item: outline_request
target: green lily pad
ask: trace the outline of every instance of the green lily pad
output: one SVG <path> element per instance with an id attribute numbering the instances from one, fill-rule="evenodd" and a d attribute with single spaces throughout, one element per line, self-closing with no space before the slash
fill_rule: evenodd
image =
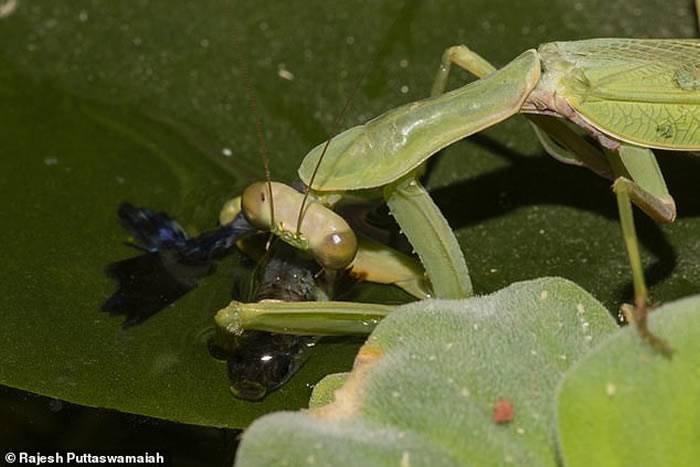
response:
<path id="1" fill-rule="evenodd" d="M 700 347 L 700 297 L 695 296 L 668 304 L 656 310 L 651 316 L 650 325 L 653 332 L 667 340 L 675 350 L 672 360 L 662 358 L 641 341 L 635 329 L 626 329 L 610 337 L 569 371 L 562 382 L 558 398 L 557 411 L 558 435 L 562 459 L 569 466 L 624 466 L 693 465 L 700 456 Z"/>
<path id="2" fill-rule="evenodd" d="M 508 463 L 519 465 L 556 465 L 556 458 L 551 429 L 554 421 L 553 395 L 563 373 L 599 341 L 617 329 L 614 321 L 600 303 L 576 285 L 563 279 L 547 278 L 515 284 L 491 295 L 458 301 L 426 301 L 405 305 L 380 323 L 358 355 L 353 371 L 341 389 L 335 391 L 335 402 L 300 413 L 283 413 L 268 415 L 255 422 L 245 433 L 238 452 L 237 466 L 314 464 L 321 465 L 486 465 Z M 499 401 L 514 408 L 511 423 L 497 423 L 493 411 Z M 330 388 L 315 391 L 326 394 L 339 383 L 335 377 L 320 382 Z"/>
<path id="3" fill-rule="evenodd" d="M 241 62 L 247 65 L 265 129 L 274 179 L 292 180 L 303 154 L 334 132 L 333 121 L 360 79 L 366 76 L 340 126 L 348 127 L 427 94 L 442 50 L 453 43 L 466 43 L 497 64 L 505 64 L 524 49 L 546 41 L 598 36 L 691 37 L 697 32 L 691 3 L 684 0 L 630 0 L 622 2 L 550 0 L 510 1 L 345 3 L 318 1 L 304 3 L 220 1 L 177 5 L 165 0 L 118 2 L 107 0 L 19 0 L 0 19 L 0 178 L 3 260 L 0 271 L 4 286 L 0 299 L 0 383 L 69 401 L 194 423 L 241 428 L 264 412 L 305 406 L 312 385 L 327 373 L 348 369 L 358 345 L 336 341 L 323 345 L 291 383 L 259 404 L 240 403 L 229 397 L 224 366 L 208 355 L 204 342 L 211 331 L 212 313 L 230 299 L 233 274 L 245 281 L 251 272 L 239 266 L 237 258 L 228 259 L 196 290 L 139 327 L 122 331 L 120 321 L 98 311 L 116 285 L 102 274 L 106 264 L 134 255 L 114 215 L 119 202 L 126 201 L 171 213 L 193 233 L 213 226 L 221 203 L 263 176 L 253 115 L 248 104 Z M 488 293 L 520 280 L 547 275 L 566 276 L 590 291 L 611 309 L 630 298 L 629 275 L 608 183 L 581 169 L 564 166 L 545 156 L 525 122 L 517 118 L 445 151 L 434 164 L 426 182 L 461 241 L 477 293 Z M 645 220 L 639 227 L 655 296 L 666 301 L 700 291 L 699 253 L 700 203 L 691 173 L 698 172 L 698 159 L 669 153 L 660 160 L 680 210 L 678 222 L 662 229 Z M 357 294 L 367 300 L 397 302 L 406 297 L 378 286 Z M 457 72 L 451 87 L 469 78 Z"/>

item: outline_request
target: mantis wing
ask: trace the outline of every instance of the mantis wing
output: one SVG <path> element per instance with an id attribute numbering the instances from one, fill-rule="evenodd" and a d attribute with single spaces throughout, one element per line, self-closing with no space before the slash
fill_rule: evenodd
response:
<path id="1" fill-rule="evenodd" d="M 676 150 L 700 149 L 700 40 L 614 39 L 593 39 L 584 41 L 548 43 L 539 48 L 544 71 L 542 82 L 549 86 L 597 130 L 619 140 L 640 146 Z"/>

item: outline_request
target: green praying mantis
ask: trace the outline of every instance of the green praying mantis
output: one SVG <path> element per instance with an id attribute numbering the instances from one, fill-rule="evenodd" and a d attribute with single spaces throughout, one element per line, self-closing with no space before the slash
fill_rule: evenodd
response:
<path id="1" fill-rule="evenodd" d="M 571 42 L 551 42 L 526 51 L 499 70 L 464 45 L 449 47 L 443 54 L 430 97 L 391 110 L 362 125 L 355 126 L 308 152 L 297 173 L 307 188 L 307 195 L 281 189 L 279 184 L 257 183 L 244 192 L 241 211 L 257 228 L 271 232 L 313 256 L 325 269 L 334 270 L 352 267 L 354 258 L 373 248 L 358 246 L 348 227 L 338 224 L 332 209 L 350 200 L 382 198 L 417 253 L 431 286 L 431 292 L 418 285 L 423 278 L 419 267 L 405 267 L 384 282 L 414 284 L 406 289 L 419 298 L 461 299 L 473 295 L 467 264 L 451 228 L 419 181 L 426 160 L 447 146 L 519 113 L 527 114 L 546 152 L 562 162 L 584 166 L 613 181 L 624 241 L 631 266 L 635 305 L 622 307 L 629 318 L 634 321 L 642 338 L 666 356 L 671 355 L 671 347 L 647 329 L 648 297 L 633 219 L 632 203 L 657 222 L 669 223 L 675 220 L 676 208 L 651 149 L 700 150 L 700 40 L 682 39 L 595 39 Z M 230 332 L 252 329 L 307 334 L 367 333 L 375 323 L 393 309 L 386 306 L 328 301 L 316 303 L 232 303 L 217 314 L 217 324 Z M 451 92 L 444 92 L 452 65 L 458 65 L 479 79 Z M 379 263 L 366 263 L 364 273 L 370 280 L 375 270 L 392 270 L 391 265 L 409 265 L 411 260 L 389 251 Z"/>

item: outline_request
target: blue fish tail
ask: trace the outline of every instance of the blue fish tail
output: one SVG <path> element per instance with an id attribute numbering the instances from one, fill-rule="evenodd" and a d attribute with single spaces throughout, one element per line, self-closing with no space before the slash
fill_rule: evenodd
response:
<path id="1" fill-rule="evenodd" d="M 154 211 L 148 208 L 140 208 L 124 202 L 119 208 L 118 215 L 122 225 L 134 238 L 132 245 L 140 249 L 153 253 L 165 250 L 174 250 L 184 262 L 206 262 L 222 254 L 228 249 L 242 236 L 255 232 L 255 230 L 241 213 L 230 223 L 194 237 L 190 238 L 178 222 L 165 213 Z"/>

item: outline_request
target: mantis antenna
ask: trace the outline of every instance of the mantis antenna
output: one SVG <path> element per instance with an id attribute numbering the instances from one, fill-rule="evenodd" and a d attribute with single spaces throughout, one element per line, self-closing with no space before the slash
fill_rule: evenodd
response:
<path id="1" fill-rule="evenodd" d="M 331 135 L 324 146 L 310 178 L 309 183 L 306 188 L 299 212 L 296 229 L 296 233 L 299 234 L 303 220 L 303 216 L 305 205 L 309 196 L 311 187 L 313 186 L 317 173 L 326 153 L 333 138 Z M 366 72 L 356 84 L 351 93 L 346 100 L 341 112 L 337 115 L 333 123 L 331 134 L 334 135 L 338 132 L 344 116 L 367 74 Z"/>
<path id="2" fill-rule="evenodd" d="M 233 39 L 234 48 L 236 48 L 240 63 L 241 70 L 243 77 L 247 99 L 252 112 L 255 118 L 256 130 L 258 141 L 259 154 L 260 154 L 263 164 L 270 202 L 270 213 L 271 225 L 275 226 L 275 215 L 271 176 L 269 164 L 269 154 L 264 135 L 262 122 L 257 107 L 257 101 L 251 85 L 249 71 L 240 49 L 236 36 L 234 34 Z"/>

